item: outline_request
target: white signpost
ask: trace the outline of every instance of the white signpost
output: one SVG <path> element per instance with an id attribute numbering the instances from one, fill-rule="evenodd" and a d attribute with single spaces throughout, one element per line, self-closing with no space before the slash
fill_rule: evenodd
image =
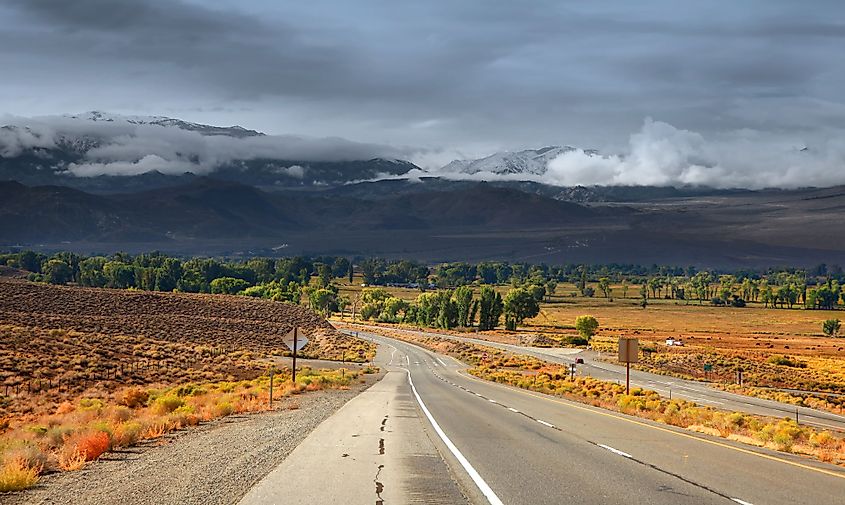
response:
<path id="1" fill-rule="evenodd" d="M 283 341 L 288 348 L 292 351 L 292 382 L 295 383 L 296 375 L 296 362 L 297 352 L 303 348 L 308 342 L 307 338 L 298 327 L 294 327 L 284 338 Z"/>

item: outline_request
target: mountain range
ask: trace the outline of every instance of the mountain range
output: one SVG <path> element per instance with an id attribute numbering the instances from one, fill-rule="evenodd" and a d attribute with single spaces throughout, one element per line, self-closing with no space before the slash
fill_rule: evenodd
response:
<path id="1" fill-rule="evenodd" d="M 565 146 L 499 153 L 477 160 L 456 161 L 428 173 L 385 147 L 339 140 L 272 136 L 237 126 L 216 127 L 161 117 L 132 117 L 90 113 L 0 127 L 0 182 L 0 221 L 0 249 L 32 248 L 92 252 L 164 250 L 172 253 L 236 255 L 343 254 L 354 256 L 410 257 L 428 261 L 502 260 L 557 263 L 570 262 L 668 263 L 723 267 L 830 264 L 845 264 L 845 228 L 840 215 L 845 206 L 845 188 L 786 190 L 720 190 L 704 187 L 598 186 L 559 187 L 536 182 L 551 159 L 576 148 Z M 510 176 L 485 182 L 475 180 L 487 173 Z M 467 179 L 443 176 L 450 173 L 474 176 Z"/>

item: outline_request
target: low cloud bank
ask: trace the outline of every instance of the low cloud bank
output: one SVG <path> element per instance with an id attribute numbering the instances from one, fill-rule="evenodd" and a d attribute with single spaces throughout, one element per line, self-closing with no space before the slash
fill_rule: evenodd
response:
<path id="1" fill-rule="evenodd" d="M 831 186 L 845 183 L 845 132 L 814 132 L 814 141 L 810 142 L 794 135 L 783 135 L 753 130 L 740 130 L 708 138 L 696 132 L 677 128 L 667 123 L 646 119 L 640 131 L 631 135 L 625 153 L 613 155 L 595 155 L 579 149 L 564 153 L 549 162 L 545 173 L 535 176 L 516 174 L 498 174 L 487 172 L 471 174 L 441 172 L 442 177 L 457 179 L 488 180 L 529 180 L 557 186 L 596 185 L 639 185 L 672 186 L 697 185 L 721 188 L 740 188 L 757 189 L 769 187 L 792 188 L 806 186 Z"/>
<path id="2" fill-rule="evenodd" d="M 223 135 L 203 135 L 195 131 L 152 124 L 137 124 L 143 119 L 120 119 L 95 121 L 90 119 L 61 116 L 36 118 L 4 117 L 1 124 L 6 125 L 0 129 L 0 157 L 15 157 L 29 149 L 65 147 L 85 153 L 81 160 L 68 164 L 63 168 L 76 176 L 87 177 L 102 175 L 135 175 L 155 170 L 168 174 L 179 174 L 187 172 L 206 174 L 213 172 L 217 167 L 236 160 L 264 159 L 298 161 L 332 161 L 365 160 L 376 158 L 406 158 L 412 154 L 410 150 L 375 144 L 359 143 L 339 138 L 314 138 L 294 136 L 251 136 L 241 138 Z M 287 169 L 289 175 L 302 178 L 302 168 L 293 166 Z"/>
<path id="3" fill-rule="evenodd" d="M 630 136 L 627 147 L 617 154 L 597 154 L 578 149 L 563 153 L 549 162 L 544 172 L 539 174 L 501 174 L 489 172 L 465 173 L 437 168 L 455 155 L 447 149 L 420 149 L 354 142 L 339 138 L 312 138 L 293 136 L 248 136 L 204 135 L 192 130 L 144 123 L 144 118 L 124 118 L 95 121 L 85 117 L 56 116 L 26 118 L 0 117 L 0 156 L 8 158 L 17 156 L 33 148 L 67 148 L 83 154 L 81 159 L 59 165 L 59 169 L 80 177 L 104 175 L 136 175 L 155 170 L 167 174 L 209 174 L 222 165 L 241 160 L 264 159 L 279 161 L 345 161 L 381 158 L 411 160 L 424 168 L 404 175 L 384 177 L 415 180 L 433 176 L 459 180 L 491 180 L 532 181 L 558 186 L 593 185 L 645 185 L 668 186 L 698 185 L 720 188 L 745 188 L 823 186 L 845 184 L 845 130 L 822 129 L 807 131 L 806 135 L 745 129 L 707 136 L 647 118 L 641 129 Z M 307 169 L 292 163 L 279 165 L 278 172 L 301 179 Z"/>

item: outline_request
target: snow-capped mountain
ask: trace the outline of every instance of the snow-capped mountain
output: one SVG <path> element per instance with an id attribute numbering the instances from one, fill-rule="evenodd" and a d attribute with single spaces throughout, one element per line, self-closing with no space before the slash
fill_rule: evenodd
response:
<path id="1" fill-rule="evenodd" d="M 569 146 L 550 146 L 541 148 L 513 152 L 507 151 L 495 153 L 484 158 L 473 160 L 455 160 L 444 166 L 441 171 L 447 173 L 461 173 L 465 174 L 488 173 L 503 175 L 514 174 L 541 175 L 545 173 L 549 162 L 564 153 L 576 150 L 576 148 Z M 587 154 L 594 155 L 598 153 L 593 150 L 585 150 Z"/>
<path id="2" fill-rule="evenodd" d="M 337 138 L 313 138 L 290 135 L 268 135 L 238 126 L 223 127 L 194 123 L 162 116 L 125 116 L 94 111 L 76 115 L 50 116 L 34 118 L 12 118 L 8 124 L 0 124 L 0 180 L 17 181 L 27 185 L 62 185 L 90 191 L 115 192 L 172 185 L 196 175 L 206 175 L 256 186 L 274 188 L 342 185 L 350 182 L 405 174 L 420 167 L 401 159 L 403 151 L 389 146 L 359 143 Z"/>
<path id="3" fill-rule="evenodd" d="M 175 127 L 184 130 L 197 132 L 203 135 L 220 135 L 238 138 L 257 136 L 264 136 L 264 133 L 247 129 L 237 125 L 225 127 L 214 126 L 190 122 L 164 116 L 152 116 L 122 115 L 99 111 L 91 111 L 78 115 L 66 115 L 67 118 L 99 122 L 126 123 L 137 125 L 153 125 L 167 127 Z"/>

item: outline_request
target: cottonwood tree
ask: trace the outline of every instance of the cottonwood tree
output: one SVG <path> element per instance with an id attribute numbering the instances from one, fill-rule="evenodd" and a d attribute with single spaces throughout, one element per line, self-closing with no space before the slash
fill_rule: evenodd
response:
<path id="1" fill-rule="evenodd" d="M 599 325 L 599 324 L 596 318 L 590 315 L 577 316 L 575 323 L 575 327 L 576 329 L 582 337 L 588 340 L 594 335 Z"/>
<path id="2" fill-rule="evenodd" d="M 455 303 L 457 312 L 457 326 L 462 327 L 466 327 L 470 326 L 470 315 L 472 306 L 473 292 L 471 288 L 467 286 L 460 286 L 454 290 L 452 297 Z"/>
<path id="3" fill-rule="evenodd" d="M 491 330 L 498 326 L 500 318 L 503 312 L 503 301 L 501 295 L 490 287 L 486 286 L 481 288 L 479 306 L 479 330 L 483 331 L 487 330 Z"/>
<path id="4" fill-rule="evenodd" d="M 531 292 L 523 288 L 516 288 L 509 291 L 503 300 L 504 304 L 504 310 L 506 317 L 506 322 L 509 330 L 515 330 L 517 325 L 521 324 L 525 319 L 536 316 L 539 312 L 539 304 L 537 299 L 533 296 Z"/>

